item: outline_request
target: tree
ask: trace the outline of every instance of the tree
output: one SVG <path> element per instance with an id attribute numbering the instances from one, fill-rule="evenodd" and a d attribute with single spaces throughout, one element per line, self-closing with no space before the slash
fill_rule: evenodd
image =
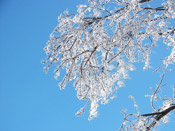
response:
<path id="1" fill-rule="evenodd" d="M 77 92 L 78 99 L 87 101 L 84 107 L 83 107 L 76 113 L 79 117 L 90 102 L 90 111 L 89 120 L 90 120 L 97 116 L 97 111 L 99 104 L 107 104 L 109 100 L 114 98 L 114 95 L 119 88 L 124 86 L 125 79 L 129 78 L 129 71 L 133 71 L 137 68 L 133 64 L 140 62 L 144 62 L 143 70 L 150 69 L 150 57 L 154 49 L 160 41 L 166 45 L 170 53 L 165 58 L 161 58 L 162 64 L 154 72 L 163 72 L 160 81 L 157 85 L 150 98 L 151 105 L 153 109 L 153 113 L 144 114 L 140 114 L 139 111 L 135 114 L 128 114 L 128 116 L 124 110 L 123 112 L 125 116 L 122 124 L 119 130 L 147 130 L 156 129 L 160 120 L 163 120 L 169 113 L 175 109 L 175 103 L 174 105 L 175 97 L 168 97 L 164 98 L 159 95 L 159 91 L 162 86 L 168 86 L 162 83 L 166 74 L 173 71 L 174 71 L 175 55 L 175 30 L 174 26 L 175 10 L 175 0 L 171 0 L 159 1 L 159 6 L 154 7 L 148 5 L 151 0 L 88 0 L 88 4 L 84 5 L 78 5 L 77 14 L 69 14 L 67 10 L 58 17 L 58 24 L 51 34 L 46 46 L 44 49 L 47 55 L 46 61 L 44 61 L 46 73 L 52 65 L 56 65 L 55 74 L 55 80 L 60 76 L 60 70 L 66 70 L 66 74 L 61 82 L 59 83 L 60 89 L 64 89 L 67 83 L 74 80 L 74 86 Z M 162 102 L 163 106 L 156 107 L 154 103 L 158 100 Z M 136 109 L 137 105 L 133 97 L 131 97 L 134 101 Z M 175 94 L 174 86 L 173 89 L 172 93 Z"/>

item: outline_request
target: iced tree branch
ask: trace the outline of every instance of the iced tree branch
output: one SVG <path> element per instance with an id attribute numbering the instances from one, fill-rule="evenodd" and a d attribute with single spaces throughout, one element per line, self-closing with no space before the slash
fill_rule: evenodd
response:
<path id="1" fill-rule="evenodd" d="M 173 103 L 170 107 L 160 112 L 158 112 L 146 114 L 140 115 L 143 116 L 152 116 L 153 117 L 153 121 L 149 126 L 148 128 L 147 126 L 147 129 L 148 131 L 155 126 L 158 121 L 159 121 L 165 116 L 173 110 L 175 109 L 175 105 Z"/>
<path id="2" fill-rule="evenodd" d="M 158 91 L 161 87 L 163 81 L 166 71 L 165 69 L 161 77 L 161 79 L 156 89 L 151 97 L 151 105 L 155 111 L 157 111 L 154 105 L 154 101 L 155 97 L 158 92 Z"/>
<path id="3" fill-rule="evenodd" d="M 98 106 L 101 104 L 107 104 L 109 100 L 113 98 L 119 88 L 125 86 L 125 80 L 129 78 L 129 72 L 136 70 L 135 63 L 144 63 L 143 70 L 150 68 L 150 57 L 155 48 L 154 47 L 163 43 L 170 50 L 168 55 L 164 58 L 160 58 L 162 62 L 162 66 L 158 70 L 163 69 L 163 74 L 160 81 L 151 97 L 151 105 L 156 112 L 160 112 L 155 107 L 154 102 L 158 97 L 159 89 L 163 86 L 162 82 L 167 71 L 171 69 L 175 62 L 175 26 L 172 21 L 175 19 L 175 0 L 169 0 L 161 1 L 159 6 L 155 7 L 149 6 L 146 3 L 152 0 L 88 0 L 88 4 L 77 6 L 77 14 L 69 14 L 68 9 L 58 17 L 58 24 L 52 32 L 44 49 L 47 56 L 44 62 L 46 73 L 54 64 L 55 69 L 54 71 L 56 79 L 62 74 L 63 78 L 59 85 L 60 89 L 64 89 L 69 81 L 74 81 L 74 86 L 77 93 L 77 98 L 80 100 L 85 100 L 87 101 L 79 113 L 80 114 L 89 104 L 90 108 L 89 121 L 98 115 Z M 138 115 L 131 115 L 143 121 L 142 116 Z M 134 122 L 130 121 L 131 125 L 136 125 Z M 158 114 L 160 119 L 164 116 L 159 114 Z M 165 99 L 161 99 L 162 101 L 166 101 Z M 64 69 L 65 73 L 62 72 Z"/>

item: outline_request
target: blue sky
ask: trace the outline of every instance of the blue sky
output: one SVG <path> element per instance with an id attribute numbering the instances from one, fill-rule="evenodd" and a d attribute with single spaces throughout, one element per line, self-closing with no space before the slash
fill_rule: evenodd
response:
<path id="1" fill-rule="evenodd" d="M 128 95 L 134 95 L 137 103 L 138 103 L 141 113 L 148 113 L 153 111 L 150 106 L 149 99 L 144 97 L 145 94 L 151 94 L 150 86 L 154 86 L 159 80 L 160 73 L 156 73 L 152 74 L 153 70 L 143 72 L 141 66 L 134 72 L 130 73 L 131 79 L 126 81 L 126 86 L 118 91 L 117 98 L 105 105 L 101 105 L 99 108 L 99 116 L 92 121 L 88 121 L 89 107 L 86 110 L 84 114 L 80 117 L 76 117 L 75 114 L 86 102 L 80 101 L 76 98 L 76 93 L 71 82 L 64 91 L 60 91 L 57 85 L 61 77 L 57 82 L 54 78 L 53 70 L 50 70 L 47 76 L 43 71 L 44 64 L 43 66 L 40 61 L 46 57 L 43 49 L 52 31 L 57 24 L 57 19 L 58 15 L 68 8 L 69 12 L 76 13 L 76 5 L 86 3 L 88 0 L 0 0 L 0 49 L 1 49 L 0 56 L 1 61 L 0 64 L 0 131 L 78 131 L 113 131 L 118 129 L 123 119 L 123 115 L 119 112 L 123 109 L 128 109 L 128 113 L 134 113 L 135 111 L 132 101 L 128 97 Z M 167 53 L 163 51 L 164 46 L 160 44 L 156 49 L 157 51 L 153 52 L 154 56 L 152 58 L 156 66 L 160 63 L 158 56 L 163 58 Z M 174 111 L 171 116 L 170 123 L 160 126 L 160 130 L 162 131 L 175 129 L 175 124 Z M 174 84 L 174 73 L 170 73 L 168 77 L 167 81 Z M 165 89 L 167 94 L 171 93 L 170 90 Z"/>

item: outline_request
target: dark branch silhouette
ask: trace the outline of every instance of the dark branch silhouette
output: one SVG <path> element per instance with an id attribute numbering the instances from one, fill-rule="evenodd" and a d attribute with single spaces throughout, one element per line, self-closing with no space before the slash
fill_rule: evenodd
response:
<path id="1" fill-rule="evenodd" d="M 175 104 L 171 104 L 173 105 L 168 108 L 160 112 L 150 113 L 141 115 L 141 116 L 145 116 L 145 117 L 149 116 L 153 116 L 151 117 L 155 116 L 153 122 L 149 125 L 151 126 L 147 127 L 147 129 L 148 131 L 153 127 L 157 124 L 156 123 L 169 113 L 175 109 Z"/>
<path id="2" fill-rule="evenodd" d="M 151 1 L 152 0 L 143 0 L 139 1 L 139 3 L 143 3 Z"/>

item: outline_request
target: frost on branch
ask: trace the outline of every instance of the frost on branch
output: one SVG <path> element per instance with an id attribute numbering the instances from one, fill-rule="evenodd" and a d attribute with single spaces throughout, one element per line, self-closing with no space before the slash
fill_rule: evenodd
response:
<path id="1" fill-rule="evenodd" d="M 133 63 L 138 62 L 145 62 L 143 69 L 149 69 L 150 65 L 149 62 L 153 47 L 155 47 L 157 43 L 155 43 L 163 37 L 165 43 L 168 47 L 172 48 L 172 52 L 165 59 L 163 64 L 167 66 L 175 62 L 175 55 L 174 32 L 175 30 L 173 26 L 169 24 L 170 19 L 174 18 L 175 15 L 174 0 L 168 0 L 159 7 L 154 8 L 142 6 L 142 3 L 137 0 L 89 0 L 87 5 L 81 5 L 77 6 L 77 14 L 69 14 L 67 10 L 58 17 L 58 24 L 52 32 L 45 48 L 44 49 L 47 55 L 47 57 L 44 63 L 46 64 L 45 71 L 47 72 L 51 65 L 56 65 L 55 74 L 56 79 L 59 77 L 61 68 L 66 71 L 64 78 L 59 84 L 60 89 L 64 89 L 67 83 L 74 80 L 74 84 L 77 94 L 78 99 L 83 100 L 91 101 L 89 120 L 97 116 L 97 109 L 100 103 L 105 104 L 109 102 L 109 98 L 113 98 L 114 94 L 118 88 L 124 86 L 124 80 L 130 77 L 129 76 L 128 72 L 135 69 Z M 84 109 L 83 107 L 77 114 L 81 114 Z"/>
<path id="2" fill-rule="evenodd" d="M 153 130 L 156 131 L 161 122 L 164 124 L 166 124 L 168 121 L 170 112 L 174 110 L 175 110 L 175 104 L 173 104 L 175 100 L 175 99 L 167 98 L 168 99 L 164 102 L 162 107 L 156 112 L 145 114 L 140 115 L 138 111 L 137 110 L 137 114 L 129 114 L 127 115 L 125 111 L 121 112 L 124 114 L 124 119 L 122 124 L 119 130 L 120 131 L 149 131 Z M 137 106 L 136 109 L 138 109 Z M 135 106 L 135 103 L 134 104 Z"/>

